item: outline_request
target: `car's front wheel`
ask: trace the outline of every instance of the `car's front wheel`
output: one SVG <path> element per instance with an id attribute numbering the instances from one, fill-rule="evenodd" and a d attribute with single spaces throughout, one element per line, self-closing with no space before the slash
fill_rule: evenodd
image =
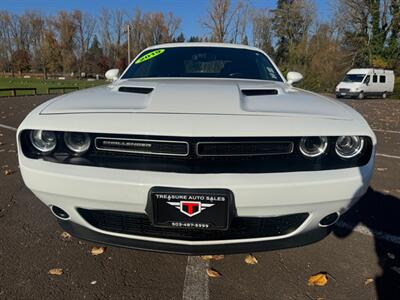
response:
<path id="1" fill-rule="evenodd" d="M 386 99 L 387 98 L 387 94 L 385 91 L 382 95 L 382 99 Z"/>
<path id="2" fill-rule="evenodd" d="M 360 92 L 358 95 L 358 99 L 361 100 L 365 98 L 365 96 L 363 92 Z"/>

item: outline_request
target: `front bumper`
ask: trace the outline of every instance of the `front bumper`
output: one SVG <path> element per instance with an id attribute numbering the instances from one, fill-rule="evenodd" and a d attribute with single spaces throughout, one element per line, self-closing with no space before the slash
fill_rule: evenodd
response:
<path id="1" fill-rule="evenodd" d="M 341 92 L 337 91 L 336 93 L 336 97 L 349 97 L 351 98 L 358 97 L 360 93 L 359 91 L 357 92 L 353 92 L 349 91 L 345 92 Z"/>
<path id="2" fill-rule="evenodd" d="M 326 216 L 335 212 L 342 214 L 366 192 L 373 169 L 373 158 L 367 165 L 357 168 L 323 171 L 261 174 L 184 174 L 111 169 L 59 164 L 20 157 L 20 167 L 25 183 L 39 199 L 49 206 L 54 205 L 60 207 L 70 215 L 70 220 L 61 222 L 62 227 L 77 237 L 103 243 L 139 249 L 190 254 L 215 253 L 231 253 L 268 250 L 299 246 L 318 241 L 329 233 L 329 229 L 320 227 L 319 222 Z M 78 213 L 77 208 L 96 210 L 111 210 L 129 212 L 145 213 L 149 190 L 155 186 L 190 188 L 226 188 L 234 193 L 237 217 L 272 217 L 300 213 L 309 213 L 308 218 L 294 231 L 286 235 L 249 238 L 193 241 L 177 238 L 173 239 L 104 231 L 91 225 Z"/>
<path id="3" fill-rule="evenodd" d="M 330 233 L 330 228 L 317 228 L 312 231 L 302 233 L 290 238 L 286 238 L 270 241 L 252 242 L 232 244 L 214 245 L 204 245 L 198 246 L 163 243 L 133 239 L 101 233 L 69 221 L 65 221 L 59 220 L 59 223 L 62 228 L 74 236 L 85 240 L 102 244 L 141 250 L 178 254 L 193 255 L 231 254 L 251 252 L 266 251 L 297 247 L 302 246 L 316 242 L 322 239 Z"/>

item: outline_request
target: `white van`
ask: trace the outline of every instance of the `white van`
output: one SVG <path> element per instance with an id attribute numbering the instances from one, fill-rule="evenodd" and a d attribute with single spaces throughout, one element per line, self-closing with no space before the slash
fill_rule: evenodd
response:
<path id="1" fill-rule="evenodd" d="M 348 72 L 342 81 L 336 87 L 336 98 L 349 97 L 357 97 L 358 99 L 362 99 L 368 96 L 381 97 L 385 99 L 388 95 L 392 93 L 394 88 L 394 72 L 390 70 L 367 68 L 360 69 L 353 69 Z"/>

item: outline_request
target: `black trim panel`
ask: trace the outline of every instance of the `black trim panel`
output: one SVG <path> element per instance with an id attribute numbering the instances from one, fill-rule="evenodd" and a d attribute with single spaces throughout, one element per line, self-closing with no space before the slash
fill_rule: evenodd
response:
<path id="1" fill-rule="evenodd" d="M 364 166 L 370 161 L 373 147 L 371 138 L 364 135 L 365 147 L 361 154 L 351 159 L 341 159 L 335 152 L 335 144 L 337 137 L 329 135 L 327 152 L 319 157 L 313 158 L 304 157 L 299 150 L 299 144 L 301 137 L 188 137 L 108 134 L 90 133 L 92 141 L 99 137 L 125 139 L 183 142 L 188 144 L 188 155 L 172 155 L 176 151 L 166 150 L 171 155 L 148 153 L 127 153 L 99 150 L 92 144 L 87 152 L 80 156 L 73 153 L 66 147 L 63 137 L 63 132 L 56 132 L 58 141 L 56 149 L 52 153 L 44 154 L 35 149 L 30 142 L 29 135 L 30 130 L 23 130 L 20 135 L 21 147 L 25 156 L 32 159 L 42 159 L 50 162 L 66 164 L 130 170 L 199 174 L 246 173 L 267 173 L 331 170 Z M 259 153 L 260 149 L 249 149 L 248 144 L 263 145 L 278 143 L 279 147 L 290 145 L 295 145 L 288 154 L 271 154 L 270 148 L 265 155 L 254 155 L 254 151 Z M 204 152 L 196 153 L 196 146 L 203 144 L 222 143 L 223 149 L 217 151 L 231 152 L 236 155 L 217 155 L 212 148 L 206 149 L 206 156 L 201 156 Z M 236 143 L 242 146 L 238 147 L 229 147 Z M 248 155 L 240 155 L 244 153 Z"/>
<path id="2" fill-rule="evenodd" d="M 123 86 L 118 89 L 119 92 L 133 93 L 144 94 L 148 94 L 152 92 L 153 90 L 153 88 L 137 87 L 129 87 Z"/>
<path id="3" fill-rule="evenodd" d="M 278 90 L 274 89 L 245 89 L 240 91 L 247 96 L 254 96 L 271 95 L 276 95 L 278 94 Z"/>
<path id="4" fill-rule="evenodd" d="M 104 210 L 90 210 L 78 208 L 78 212 L 83 218 L 87 222 L 94 227 L 104 231 L 132 235 L 151 237 L 157 238 L 193 241 L 234 240 L 249 238 L 276 237 L 287 235 L 298 229 L 307 219 L 309 213 L 301 213 L 272 217 L 233 217 L 228 230 L 212 230 L 165 227 L 154 226 L 151 222 L 153 218 L 152 213 L 152 207 L 149 206 L 145 209 L 151 213 L 149 217 L 144 214 L 127 212 Z"/>
<path id="5" fill-rule="evenodd" d="M 66 221 L 58 220 L 61 227 L 72 235 L 79 238 L 93 242 L 109 245 L 134 249 L 158 252 L 178 254 L 193 255 L 218 254 L 225 254 L 244 253 L 275 250 L 302 246 L 316 242 L 327 236 L 332 231 L 328 228 L 318 228 L 312 231 L 302 233 L 289 238 L 280 239 L 260 242 L 213 245 L 196 246 L 165 243 L 152 242 L 132 239 L 120 237 L 99 233 L 77 224 L 70 221 Z"/>

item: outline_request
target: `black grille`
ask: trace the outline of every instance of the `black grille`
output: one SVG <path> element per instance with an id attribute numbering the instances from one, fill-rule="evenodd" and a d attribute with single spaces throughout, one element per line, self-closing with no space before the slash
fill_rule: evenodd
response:
<path id="1" fill-rule="evenodd" d="M 340 87 L 339 92 L 348 92 L 351 90 L 347 88 L 341 88 Z"/>
<path id="2" fill-rule="evenodd" d="M 296 230 L 308 217 L 308 213 L 302 213 L 275 217 L 261 218 L 239 217 L 234 218 L 228 230 L 224 231 L 206 231 L 190 229 L 162 228 L 152 226 L 147 216 L 143 214 L 103 210 L 90 210 L 78 208 L 80 215 L 91 225 L 99 229 L 111 232 L 160 238 L 186 240 L 194 241 L 211 240 L 221 240 L 251 238 L 280 236 L 288 234 Z"/>
<path id="3" fill-rule="evenodd" d="M 288 154 L 292 153 L 294 146 L 292 142 L 233 142 L 201 142 L 197 144 L 197 155 L 202 156 L 242 156 L 263 155 L 267 155 Z"/>

